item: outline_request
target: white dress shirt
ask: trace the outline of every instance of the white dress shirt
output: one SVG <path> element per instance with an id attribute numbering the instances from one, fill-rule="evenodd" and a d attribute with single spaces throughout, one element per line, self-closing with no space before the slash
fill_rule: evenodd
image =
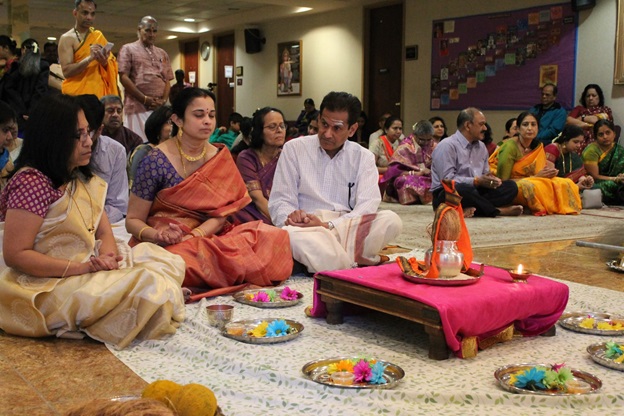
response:
<path id="1" fill-rule="evenodd" d="M 269 200 L 269 210 L 273 224 L 282 228 L 289 214 L 296 210 L 312 213 L 317 210 L 327 210 L 341 213 L 341 217 L 331 221 L 336 226 L 344 219 L 377 212 L 381 197 L 378 185 L 378 174 L 373 154 L 358 144 L 347 140 L 337 154 L 332 158 L 320 147 L 318 135 L 297 138 L 291 140 L 284 145 L 276 170 Z"/>
<path id="2" fill-rule="evenodd" d="M 108 188 L 105 203 L 105 211 L 111 223 L 122 220 L 127 213 L 129 193 L 128 186 L 128 178 L 126 168 L 126 150 L 124 146 L 118 142 L 107 136 L 100 136 L 93 150 L 91 158 L 91 165 L 94 172 L 108 183 Z"/>

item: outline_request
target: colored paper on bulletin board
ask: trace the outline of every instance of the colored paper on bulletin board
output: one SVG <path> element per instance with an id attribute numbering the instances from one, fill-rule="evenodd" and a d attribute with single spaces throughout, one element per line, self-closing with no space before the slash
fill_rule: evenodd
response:
<path id="1" fill-rule="evenodd" d="M 558 89 L 558 101 L 566 110 L 574 107 L 574 73 L 578 16 L 568 3 L 539 6 L 525 9 L 473 16 L 459 17 L 433 21 L 434 32 L 440 37 L 433 36 L 431 78 L 431 98 L 441 98 L 435 103 L 443 110 L 460 110 L 469 106 L 474 106 L 486 110 L 516 110 L 528 108 L 540 102 L 539 88 L 545 81 L 551 81 L 555 76 Z"/>

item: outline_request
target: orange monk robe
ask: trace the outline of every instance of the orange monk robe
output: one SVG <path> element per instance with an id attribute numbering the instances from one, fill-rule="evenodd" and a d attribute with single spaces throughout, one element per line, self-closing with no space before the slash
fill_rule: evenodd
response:
<path id="1" fill-rule="evenodd" d="M 96 61 L 91 61 L 84 71 L 77 75 L 65 79 L 62 84 L 62 93 L 70 95 L 93 94 L 100 98 L 106 95 L 120 95 L 117 84 L 118 68 L 116 57 L 110 52 L 108 59 L 108 63 L 105 68 Z M 105 46 L 108 42 L 102 33 L 90 27 L 90 31 L 74 53 L 74 62 L 79 62 L 90 55 L 90 46 L 94 44 Z"/>

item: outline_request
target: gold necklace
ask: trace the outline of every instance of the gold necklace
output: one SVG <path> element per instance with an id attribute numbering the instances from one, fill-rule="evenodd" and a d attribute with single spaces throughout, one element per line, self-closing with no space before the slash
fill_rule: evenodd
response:
<path id="1" fill-rule="evenodd" d="M 567 173 L 571 173 L 572 171 L 572 156 L 573 155 L 569 154 L 569 170 L 570 171 L 566 172 L 565 165 L 565 156 L 563 150 L 563 146 L 558 144 L 562 160 L 562 164 L 564 176 Z"/>
<path id="2" fill-rule="evenodd" d="M 176 143 L 181 156 L 185 159 L 190 162 L 195 162 L 200 160 L 203 159 L 207 151 L 207 146 L 205 143 L 203 150 L 201 154 L 197 156 L 191 156 L 186 154 L 182 149 L 181 144 L 179 139 L 176 139 Z"/>
<path id="3" fill-rule="evenodd" d="M 95 215 L 91 196 L 85 184 L 85 190 L 89 198 L 91 213 L 91 226 L 88 225 L 78 204 L 75 199 L 73 194 L 71 191 L 71 187 L 68 185 L 67 189 L 73 202 L 78 210 L 80 216 L 83 222 L 89 233 L 93 234 L 95 231 Z"/>

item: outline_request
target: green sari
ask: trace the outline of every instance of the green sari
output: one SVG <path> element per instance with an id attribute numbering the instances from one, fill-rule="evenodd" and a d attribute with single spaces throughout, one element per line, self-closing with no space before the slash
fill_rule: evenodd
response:
<path id="1" fill-rule="evenodd" d="M 624 173 L 624 148 L 616 143 L 611 150 L 603 153 L 597 143 L 591 143 L 583 152 L 582 157 L 585 165 L 596 164 L 600 175 L 614 177 L 621 173 Z M 603 202 L 606 204 L 624 205 L 624 186 L 612 180 L 595 180 L 594 188 L 600 188 L 603 195 Z"/>

